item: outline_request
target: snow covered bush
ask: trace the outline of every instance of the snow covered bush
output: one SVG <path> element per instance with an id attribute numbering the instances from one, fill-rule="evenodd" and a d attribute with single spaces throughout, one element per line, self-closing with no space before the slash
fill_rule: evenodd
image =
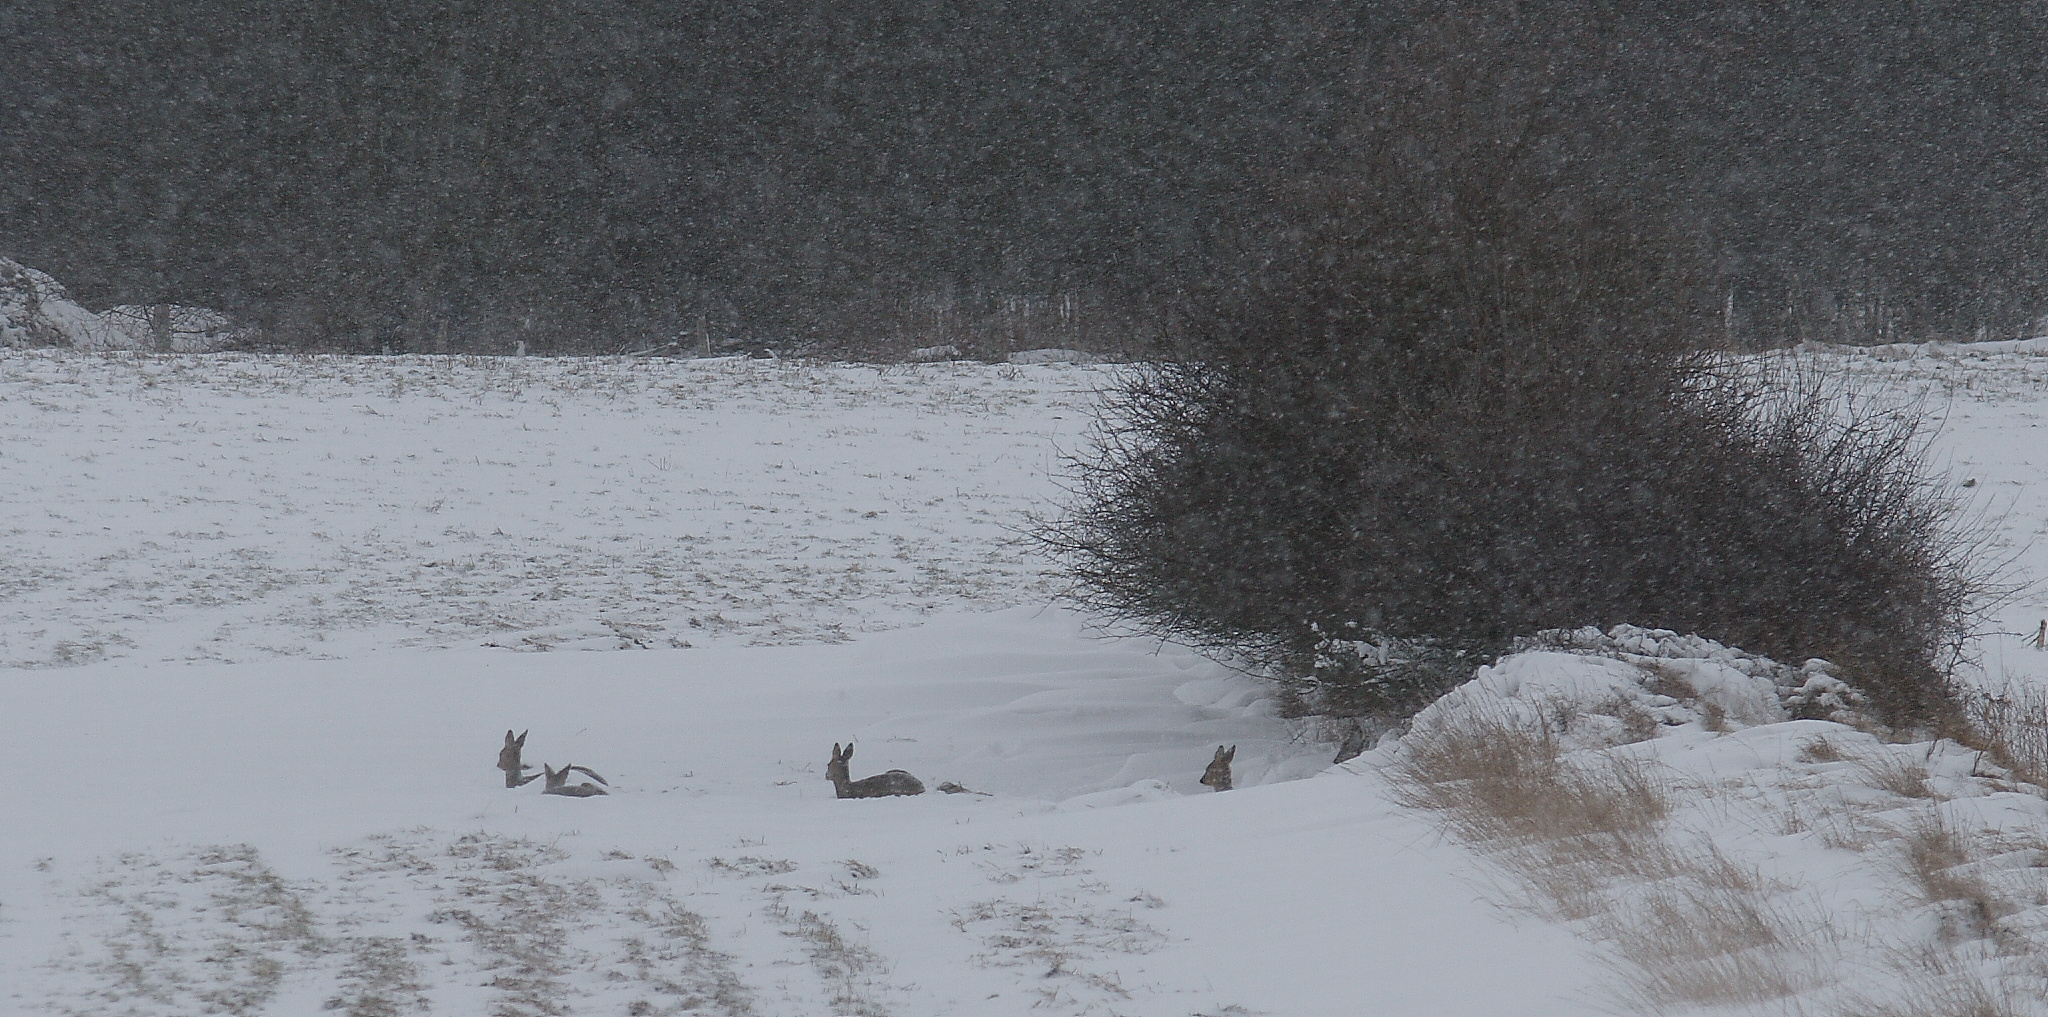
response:
<path id="1" fill-rule="evenodd" d="M 1832 659 L 1892 722 L 1945 712 L 1942 669 L 1984 584 L 1942 492 L 1923 467 L 1918 417 L 1844 409 L 1807 388 L 1783 389 L 1701 353 L 1681 267 L 1660 264 L 1657 252 L 1610 235 L 1553 243 L 1532 237 L 1503 252 L 1475 242 L 1438 260 L 1415 254 L 1263 289 L 1196 343 L 1192 355 L 1130 375 L 1078 470 L 1074 505 L 1042 534 L 1069 564 L 1078 599 L 1143 626 L 1277 668 L 1325 710 L 1412 711 L 1517 636 L 1545 629 L 1637 623 L 1699 634 L 1787 659 Z M 1350 644 L 1411 647 L 1407 654 L 1368 660 Z M 1454 667 L 1415 666 L 1435 657 Z"/>
<path id="2" fill-rule="evenodd" d="M 253 330 L 235 325 L 227 316 L 213 309 L 180 305 L 120 305 L 96 314 L 73 301 L 64 286 L 48 274 L 0 257 L 0 347 L 65 346 L 80 349 L 157 349 L 168 343 L 163 352 L 209 352 L 246 342 L 255 336 Z"/>
<path id="3" fill-rule="evenodd" d="M 221 312 L 209 308 L 174 305 L 118 305 L 98 314 L 102 325 L 92 342 L 74 345 L 119 349 L 157 350 L 161 352 L 209 352 L 242 345 L 255 338 L 255 331 L 237 324 Z M 165 317 L 160 324 L 156 318 L 159 313 Z M 168 350 L 161 348 L 167 341 Z"/>
<path id="4" fill-rule="evenodd" d="M 103 327 L 99 318 L 73 301 L 61 283 L 47 274 L 5 258 L 0 258 L 0 346 L 52 346 L 91 345 Z"/>
<path id="5" fill-rule="evenodd" d="M 1891 721 L 1948 713 L 1942 668 L 1984 583 L 1924 465 L 1918 416 L 1827 400 L 1824 384 L 1780 384 L 1715 348 L 1725 338 L 1714 276 L 1686 240 L 1585 194 L 1551 150 L 1532 92 L 1433 97 L 1428 84 L 1384 112 L 1385 144 L 1357 180 L 1323 181 L 1290 197 L 1297 222 L 1257 277 L 1198 316 L 1169 358 L 1129 375 L 1099 422 L 1096 445 L 1076 461 L 1073 504 L 1040 535 L 1067 562 L 1076 599 L 1134 624 L 1271 667 L 1324 711 L 1419 709 L 1457 675 L 1434 667 L 1333 666 L 1332 637 L 1487 659 L 1536 630 L 1635 623 L 1694 633 L 1786 659 L 1827 658 Z"/>

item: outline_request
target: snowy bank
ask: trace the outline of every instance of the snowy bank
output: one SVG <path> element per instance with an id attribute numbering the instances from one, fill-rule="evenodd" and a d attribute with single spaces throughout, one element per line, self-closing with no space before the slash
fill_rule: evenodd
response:
<path id="1" fill-rule="evenodd" d="M 56 346 L 85 350 L 148 350 L 156 347 L 154 314 L 160 310 L 165 316 L 171 352 L 192 353 L 212 352 L 251 338 L 251 330 L 236 325 L 225 314 L 208 308 L 166 304 L 158 308 L 136 305 L 119 305 L 97 314 L 76 303 L 56 278 L 0 257 L 0 347 Z"/>
<path id="2" fill-rule="evenodd" d="M 1565 648 L 1523 651 L 1488 667 L 1417 716 L 1410 734 L 1347 765 L 1392 775 L 1402 800 L 1437 816 L 1448 832 L 1491 859 L 1508 877 L 1500 901 L 1571 929 L 1601 949 L 1613 974 L 1602 983 L 1606 1004 L 1619 1012 L 1912 1013 L 2048 1013 L 2048 806 L 2041 787 L 2024 784 L 1974 750 L 1945 739 L 1897 745 L 1849 723 L 1789 717 L 1822 712 L 1860 725 L 1851 694 L 1816 661 L 1797 670 L 1695 637 L 1622 627 L 1562 634 Z"/>

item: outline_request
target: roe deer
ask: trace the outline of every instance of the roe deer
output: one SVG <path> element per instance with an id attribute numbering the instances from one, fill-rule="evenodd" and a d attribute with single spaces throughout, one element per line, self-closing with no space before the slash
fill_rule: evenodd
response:
<path id="1" fill-rule="evenodd" d="M 569 765 L 558 771 L 543 763 L 546 779 L 545 794 L 581 797 L 605 795 L 609 793 L 595 784 L 586 782 L 573 786 L 568 786 L 566 782 L 572 771 L 582 773 L 594 779 L 600 784 L 608 784 L 602 777 L 586 767 Z"/>
<path id="2" fill-rule="evenodd" d="M 848 765 L 853 754 L 853 744 L 849 742 L 842 753 L 839 745 L 834 742 L 832 757 L 826 769 L 826 777 L 833 783 L 837 798 L 859 798 L 914 795 L 923 793 L 925 789 L 921 782 L 907 771 L 895 769 L 856 781 L 850 779 Z"/>
<path id="3" fill-rule="evenodd" d="M 515 738 L 509 728 L 505 735 L 505 741 L 496 765 L 505 773 L 505 786 L 509 788 L 517 788 L 538 778 L 540 774 L 525 774 L 522 772 L 532 768 L 528 765 L 521 762 L 521 755 L 528 732 L 522 732 Z"/>
<path id="4" fill-rule="evenodd" d="M 1231 763 L 1234 758 L 1235 746 L 1231 746 L 1227 752 L 1220 744 L 1199 783 L 1220 791 L 1232 790 L 1232 780 Z"/>

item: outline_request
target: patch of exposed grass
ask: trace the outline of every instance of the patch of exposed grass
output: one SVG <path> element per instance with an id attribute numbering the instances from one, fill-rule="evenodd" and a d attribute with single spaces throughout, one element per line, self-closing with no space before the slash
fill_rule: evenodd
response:
<path id="1" fill-rule="evenodd" d="M 798 939 L 811 966 L 833 995 L 830 1001 L 834 1013 L 857 1017 L 890 1017 L 889 1011 L 875 998 L 883 989 L 879 979 L 886 975 L 884 958 L 866 946 L 848 941 L 837 925 L 826 917 L 807 910 L 791 919 L 786 908 L 778 904 L 769 913 L 787 925 L 784 934 Z"/>
<path id="2" fill-rule="evenodd" d="M 1825 944 L 1775 900 L 1784 891 L 1729 859 L 1710 843 L 1691 849 L 1674 845 L 1666 828 L 1672 784 L 1658 766 L 1616 751 L 1575 759 L 1564 758 L 1546 726 L 1520 726 L 1493 716 L 1463 718 L 1408 736 L 1401 756 L 1388 769 L 1397 801 L 1432 812 L 1445 827 L 1515 875 L 1522 889 L 1509 902 L 1552 919 L 1579 922 L 1583 932 L 1607 944 L 1619 978 L 1614 1000 L 1623 1008 L 1660 1012 L 1703 1006 L 1756 1005 L 1789 998 L 1828 982 Z"/>
<path id="3" fill-rule="evenodd" d="M 1760 1005 L 1787 998 L 1829 982 L 1826 959 L 1833 951 L 1816 939 L 1815 922 L 1775 902 L 1777 888 L 1710 846 L 1684 855 L 1672 878 L 1649 884 L 1642 893 L 1619 897 L 1615 907 L 1593 921 L 1621 963 L 1622 986 L 1616 995 L 1636 1009 L 1654 1012 L 1698 1006 Z"/>
<path id="4" fill-rule="evenodd" d="M 1959 690 L 1958 694 L 1970 731 L 1969 741 L 1992 757 L 1994 762 L 2011 770 L 2016 780 L 2040 787 L 2048 787 L 2048 684 L 2016 682 L 2005 691 L 1996 693 L 1976 689 Z"/>
<path id="5" fill-rule="evenodd" d="M 1872 786 L 1899 796 L 1917 799 L 1930 799 L 1937 796 L 1929 783 L 1929 772 L 1926 766 L 1912 761 L 1891 750 L 1884 750 L 1875 755 L 1859 760 L 1856 767 Z"/>
<path id="6" fill-rule="evenodd" d="M 747 1017 L 754 1013 L 752 994 L 733 969 L 733 957 L 714 948 L 706 920 L 672 896 L 647 884 L 630 883 L 625 887 L 636 899 L 636 906 L 626 914 L 653 932 L 652 937 L 629 937 L 622 943 L 624 960 L 635 978 L 666 1005 L 659 1005 L 647 999 L 636 1000 L 640 1013 L 717 1014 L 726 1017 Z"/>
<path id="7" fill-rule="evenodd" d="M 1433 811 L 1466 841 L 1483 845 L 1538 841 L 1584 845 L 1597 852 L 1596 841 L 1633 840 L 1652 834 L 1670 811 L 1665 788 L 1651 766 L 1632 756 L 1610 754 L 1595 762 L 1566 761 L 1547 728 L 1518 726 L 1500 718 L 1476 717 L 1453 721 L 1404 740 L 1405 752 L 1391 768 L 1397 799 L 1404 805 Z"/>
<path id="8" fill-rule="evenodd" d="M 2039 957 L 2003 957 L 1981 947 L 1959 949 L 1935 945 L 1892 958 L 1890 966 L 1906 974 L 1899 994 L 1884 999 L 1853 993 L 1832 1012 L 1839 1017 L 2048 1017 L 2048 964 Z"/>
<path id="9" fill-rule="evenodd" d="M 751 856 L 744 856 L 730 860 L 715 856 L 706 860 L 706 865 L 715 871 L 737 876 L 779 875 L 794 871 L 798 867 L 794 862 L 782 859 L 768 859 Z"/>
<path id="10" fill-rule="evenodd" d="M 86 965 L 100 981 L 92 995 L 111 1004 L 152 1004 L 175 1011 L 246 1015 L 265 1014 L 286 974 L 327 952 L 333 945 L 321 935 L 304 895 L 270 868 L 253 847 L 236 845 L 203 848 L 190 855 L 167 861 L 129 854 L 117 859 L 111 874 L 86 892 L 87 898 L 111 909 L 120 923 L 100 936 L 104 956 Z"/>
<path id="11" fill-rule="evenodd" d="M 407 942 L 397 937 L 371 936 L 350 939 L 345 945 L 349 957 L 338 976 L 342 991 L 326 1003 L 324 1008 L 351 1017 L 401 1017 L 406 1014 L 426 1013 L 429 1009 L 423 972 L 411 955 Z"/>
<path id="12" fill-rule="evenodd" d="M 1818 736 L 1801 743 L 1797 759 L 1804 763 L 1826 763 L 1842 761 L 1848 757 L 1835 741 L 1825 736 Z"/>

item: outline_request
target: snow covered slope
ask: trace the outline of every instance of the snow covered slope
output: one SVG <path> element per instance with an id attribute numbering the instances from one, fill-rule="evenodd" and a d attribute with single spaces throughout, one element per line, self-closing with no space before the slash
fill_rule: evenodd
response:
<path id="1" fill-rule="evenodd" d="M 1049 603 L 1052 585 L 1015 530 L 1058 491 L 1049 472 L 1081 433 L 1108 367 L 937 364 L 885 369 L 764 363 L 404 358 L 161 357 L 0 351 L 0 764 L 17 777 L 0 787 L 0 1012 L 80 1014 L 1128 1014 L 1581 1014 L 1611 1003 L 1632 969 L 1592 929 L 1513 908 L 1506 872 L 1391 796 L 1377 757 L 1341 768 L 1253 684 L 1174 646 L 1110 637 Z M 1836 726 L 1755 716 L 1718 734 L 1696 719 L 1614 750 L 1651 754 L 1692 787 L 1760 788 L 1682 798 L 1680 816 L 1785 885 L 1812 889 L 1851 871 L 1821 913 L 1910 891 L 1876 854 L 1904 843 L 1874 827 L 1860 847 L 1822 844 L 1865 814 L 1905 825 L 1935 798 L 1902 797 L 1898 815 L 1805 807 L 1809 830 L 1778 820 L 1796 778 L 1810 803 L 1857 802 L 1885 751 Z M 1944 440 L 2003 502 L 2015 548 L 2038 527 L 2043 461 L 2021 433 L 2042 411 L 2045 359 L 2019 351 L 1968 369 L 1868 358 L 1853 365 L 1869 383 L 1905 390 L 1959 379 Z M 610 796 L 571 800 L 507 787 L 492 765 L 506 727 L 530 731 L 526 761 L 589 766 L 611 782 Z M 850 739 L 855 777 L 901 766 L 935 790 L 916 798 L 837 801 L 822 773 L 831 744 Z M 1927 781 L 1952 798 L 1979 785 L 1949 748 L 1919 746 Z M 1237 744 L 1237 791 L 1218 796 L 1195 783 L 1216 744 Z M 1995 645 L 2003 675 L 2048 672 L 2015 636 Z M 1861 948 L 1811 956 L 1851 974 L 1882 959 Z M 1911 934 L 1937 936 L 1941 906 L 1914 904 Z M 1823 726 L 1842 761 L 1798 761 Z"/>
<path id="2" fill-rule="evenodd" d="M 623 647 L 828 641 L 917 621 L 934 611 L 1046 601 L 1043 564 L 1011 538 L 1025 511 L 1045 503 L 1059 446 L 1079 440 L 1100 375 L 1093 368 L 932 365 L 892 369 L 813 367 L 738 359 L 692 362 L 467 358 L 100 357 L 32 350 L 0 359 L 0 460 L 12 482 L 0 488 L 0 661 L 14 667 L 75 664 L 110 656 L 171 661 L 345 656 L 384 646 Z"/>
<path id="3" fill-rule="evenodd" d="M 252 1013 L 313 1013 L 329 998 L 364 1013 L 379 993 L 399 1012 L 484 1013 L 709 1013 L 812 1014 L 1571 1013 L 1590 974 L 1581 948 L 1562 932 L 1508 926 L 1422 821 L 1399 813 L 1370 774 L 1257 786 L 1315 770 L 1249 687 L 1182 653 L 1087 638 L 1069 616 L 1018 610 L 947 619 L 837 647 L 721 648 L 576 655 L 400 651 L 351 660 L 157 668 L 92 665 L 14 691 L 4 752 L 62 785 L 9 798 L 10 827 L 0 851 L 0 1009 L 195 1014 L 211 999 L 243 999 Z M 490 765 L 506 725 L 529 728 L 527 760 L 588 765 L 612 782 L 610 797 L 577 800 L 506 788 Z M 821 772 L 831 743 L 852 738 L 856 774 L 896 767 L 986 793 L 837 801 Z M 1194 784 L 1215 742 L 1235 742 L 1245 790 L 1218 797 Z M 1450 978 L 1475 948 L 1495 956 L 1495 979 Z"/>

